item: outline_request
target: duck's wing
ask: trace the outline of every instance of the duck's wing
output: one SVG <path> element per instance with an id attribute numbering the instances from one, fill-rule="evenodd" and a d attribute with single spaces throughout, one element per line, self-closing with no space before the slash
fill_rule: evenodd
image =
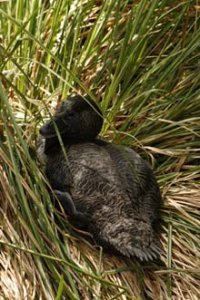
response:
<path id="1" fill-rule="evenodd" d="M 130 148 L 124 146 L 120 146 L 112 144 L 108 144 L 106 147 L 112 159 L 115 163 L 122 185 L 132 202 L 133 207 L 137 207 L 142 216 L 146 216 L 146 218 L 150 218 L 151 221 L 154 221 L 158 216 L 160 207 L 162 206 L 162 200 L 160 190 L 155 177 L 153 171 L 147 162 L 142 159 L 140 155 Z"/>
<path id="2" fill-rule="evenodd" d="M 111 144 L 106 146 L 109 153 L 116 166 L 121 183 L 121 186 L 124 190 L 124 194 L 128 196 L 129 201 L 121 200 L 125 214 L 119 214 L 118 218 L 115 223 L 107 224 L 104 230 L 110 244 L 114 245 L 116 249 L 127 256 L 135 256 L 143 260 L 149 260 L 158 257 L 162 250 L 159 238 L 160 229 L 158 225 L 160 224 L 160 210 L 162 203 L 160 191 L 152 170 L 150 167 L 136 152 L 129 148 Z"/>

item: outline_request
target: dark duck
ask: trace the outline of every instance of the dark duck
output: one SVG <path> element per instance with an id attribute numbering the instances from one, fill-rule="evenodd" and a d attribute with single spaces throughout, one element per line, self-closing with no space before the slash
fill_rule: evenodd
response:
<path id="1" fill-rule="evenodd" d="M 107 141 L 98 136 L 103 123 L 103 115 L 96 103 L 87 97 L 73 96 L 62 102 L 51 119 L 41 127 L 40 132 L 44 142 L 42 148 L 37 151 L 45 157 L 45 172 L 52 188 L 63 207 L 70 218 L 85 226 L 97 242 L 104 247 L 128 257 L 138 257 L 142 262 L 159 258 L 161 249 L 159 239 L 159 220 L 162 201 L 159 188 L 152 170 L 148 164 L 131 148 L 114 144 Z M 59 145 L 61 140 L 64 146 Z"/>

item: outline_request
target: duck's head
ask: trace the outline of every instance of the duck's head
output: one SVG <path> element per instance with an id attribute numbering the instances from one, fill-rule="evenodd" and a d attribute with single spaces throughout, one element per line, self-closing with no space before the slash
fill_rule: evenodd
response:
<path id="1" fill-rule="evenodd" d="M 64 140 L 75 141 L 90 141 L 96 137 L 99 133 L 101 129 L 103 122 L 103 118 L 102 113 L 98 106 L 94 101 L 87 97 L 82 97 L 78 95 L 69 98 L 61 103 L 61 105 L 57 108 L 55 113 L 52 117 L 51 120 L 44 124 L 40 129 L 40 133 L 46 140 L 58 137 L 58 132 Z"/>

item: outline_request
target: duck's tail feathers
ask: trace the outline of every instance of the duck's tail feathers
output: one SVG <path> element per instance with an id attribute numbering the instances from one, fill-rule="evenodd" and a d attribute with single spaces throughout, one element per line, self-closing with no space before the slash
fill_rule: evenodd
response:
<path id="1" fill-rule="evenodd" d="M 130 257 L 136 257 L 143 261 L 147 261 L 159 259 L 162 252 L 162 248 L 159 239 L 156 235 L 151 225 L 145 221 L 141 221 L 129 219 L 124 218 L 123 222 L 116 222 L 116 224 L 111 223 L 106 225 L 101 232 L 102 238 L 115 249 L 119 252 L 125 256 Z"/>

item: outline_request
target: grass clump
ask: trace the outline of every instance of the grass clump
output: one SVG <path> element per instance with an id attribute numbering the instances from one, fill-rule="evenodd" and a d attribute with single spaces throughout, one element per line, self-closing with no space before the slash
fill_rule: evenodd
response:
<path id="1" fill-rule="evenodd" d="M 1 140 L 0 155 L 0 241 L 1 245 L 0 274 L 0 297 L 7 299 L 186 299 L 198 299 L 200 270 L 199 259 L 199 228 L 200 132 L 200 101 L 199 48 L 200 34 L 199 17 L 200 9 L 196 1 L 121 1 L 117 0 L 103 1 L 59 1 L 35 1 L 18 0 L 0 2 L 0 22 L 1 30 L 0 41 L 0 74 L 1 78 L 0 97 L 0 136 Z M 53 110 L 56 104 L 71 93 L 89 94 L 92 98 L 101 103 L 105 118 L 105 122 L 102 135 L 115 142 L 128 145 L 134 148 L 151 163 L 154 169 L 164 197 L 162 242 L 164 250 L 162 260 L 166 267 L 155 265 L 140 266 L 134 261 L 126 260 L 106 254 L 100 249 L 89 244 L 66 222 L 64 243 L 60 241 L 59 230 L 54 223 L 54 211 L 46 187 L 46 181 L 36 161 L 35 144 L 38 128 Z"/>

